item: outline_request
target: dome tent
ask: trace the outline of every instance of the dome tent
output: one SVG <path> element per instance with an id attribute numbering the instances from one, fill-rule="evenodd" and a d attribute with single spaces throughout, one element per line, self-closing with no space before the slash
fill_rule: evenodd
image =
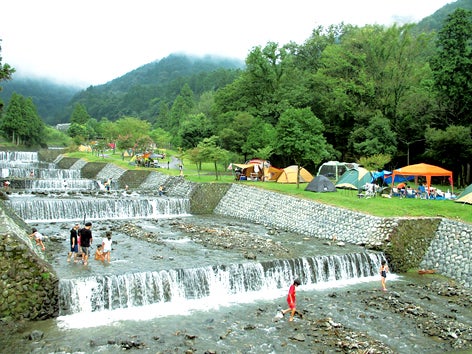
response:
<path id="1" fill-rule="evenodd" d="M 456 202 L 463 203 L 472 204 L 472 184 L 470 184 L 459 196 L 455 201 Z"/>
<path id="2" fill-rule="evenodd" d="M 320 192 L 335 192 L 337 191 L 334 184 L 329 180 L 329 178 L 323 175 L 318 175 L 309 183 L 305 189 L 305 191 Z"/>
<path id="3" fill-rule="evenodd" d="M 362 167 L 359 167 L 348 170 L 343 174 L 335 185 L 336 188 L 345 189 L 357 190 L 361 190 L 367 183 L 371 183 L 372 179 L 372 174 L 366 169 Z"/>
<path id="4" fill-rule="evenodd" d="M 297 183 L 298 166 L 296 165 L 292 165 L 283 169 L 282 173 L 280 175 L 277 179 L 277 183 Z M 313 179 L 313 175 L 304 168 L 302 167 L 300 170 L 300 177 L 298 182 L 301 183 L 307 183 L 312 181 Z"/>

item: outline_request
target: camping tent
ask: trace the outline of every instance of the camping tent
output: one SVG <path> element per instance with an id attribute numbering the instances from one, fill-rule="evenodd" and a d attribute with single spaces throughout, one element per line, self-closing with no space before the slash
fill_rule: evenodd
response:
<path id="1" fill-rule="evenodd" d="M 472 184 L 470 184 L 459 196 L 455 201 L 457 202 L 464 203 L 472 204 Z"/>
<path id="2" fill-rule="evenodd" d="M 280 175 L 277 179 L 277 183 L 297 183 L 297 178 L 298 166 L 296 165 L 292 165 L 283 169 L 282 173 Z M 313 179 L 313 175 L 304 168 L 302 167 L 300 171 L 300 176 L 299 183 L 307 183 L 312 181 Z"/>
<path id="3" fill-rule="evenodd" d="M 323 175 L 318 175 L 309 183 L 305 189 L 305 191 L 320 192 L 335 192 L 337 191 L 334 185 L 329 179 L 329 178 Z"/>
<path id="4" fill-rule="evenodd" d="M 348 164 L 349 163 L 334 161 L 329 161 L 324 163 L 319 167 L 318 171 L 317 176 L 322 175 L 326 177 L 331 178 L 337 181 L 342 174 L 348 169 L 349 169 Z"/>
<path id="5" fill-rule="evenodd" d="M 452 172 L 437 166 L 422 163 L 418 164 L 411 165 L 397 169 L 393 171 L 392 176 L 395 181 L 395 175 L 408 176 L 414 176 L 418 177 L 419 176 L 426 177 L 426 181 L 427 189 L 429 190 L 431 183 L 431 177 L 435 176 L 445 176 L 449 177 L 449 181 L 451 185 L 451 189 L 453 190 L 453 176 Z"/>
<path id="6" fill-rule="evenodd" d="M 348 170 L 343 174 L 335 185 L 336 188 L 344 189 L 348 189 L 359 190 L 363 188 L 363 186 L 372 181 L 372 174 L 366 169 L 362 167 L 359 167 Z"/>
<path id="7" fill-rule="evenodd" d="M 283 170 L 275 167 L 271 166 L 269 162 L 264 160 L 252 159 L 248 163 L 242 164 L 231 163 L 228 167 L 228 169 L 238 168 L 241 170 L 241 174 L 248 179 L 254 179 L 268 181 L 276 181 L 278 177 L 279 177 Z"/>

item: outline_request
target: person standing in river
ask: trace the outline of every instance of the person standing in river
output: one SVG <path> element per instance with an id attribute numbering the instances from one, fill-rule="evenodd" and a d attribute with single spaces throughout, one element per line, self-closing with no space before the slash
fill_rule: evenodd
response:
<path id="1" fill-rule="evenodd" d="M 107 231 L 106 233 L 106 237 L 102 239 L 102 252 L 104 257 L 104 261 L 110 263 L 111 253 L 111 249 L 112 241 L 111 236 L 112 238 L 112 233 L 111 231 Z"/>
<path id="2" fill-rule="evenodd" d="M 81 229 L 80 232 L 80 239 L 82 251 L 82 260 L 84 265 L 88 265 L 88 260 L 90 253 L 90 246 L 92 245 L 93 241 L 92 231 L 91 230 L 92 224 L 91 222 L 87 222 L 86 224 L 85 222 L 85 228 Z"/>
<path id="3" fill-rule="evenodd" d="M 386 274 L 389 272 L 388 265 L 387 265 L 385 260 L 382 260 L 380 269 L 381 281 L 382 290 L 385 291 L 387 291 L 386 284 Z"/>
<path id="4" fill-rule="evenodd" d="M 70 252 L 68 253 L 67 262 L 70 262 L 72 256 L 74 263 L 77 263 L 78 245 L 78 237 L 79 223 L 76 223 L 70 231 Z"/>
<path id="5" fill-rule="evenodd" d="M 289 307 L 286 309 L 281 311 L 283 316 L 284 315 L 288 312 L 290 312 L 290 316 L 289 321 L 293 321 L 296 310 L 296 287 L 300 285 L 301 283 L 299 279 L 295 279 L 292 285 L 290 286 L 289 291 L 287 297 L 287 302 Z"/>

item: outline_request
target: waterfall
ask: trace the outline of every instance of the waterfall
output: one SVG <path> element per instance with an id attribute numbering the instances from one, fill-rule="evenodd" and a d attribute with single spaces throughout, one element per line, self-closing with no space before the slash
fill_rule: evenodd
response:
<path id="1" fill-rule="evenodd" d="M 4 160 L 5 161 L 20 161 L 26 163 L 35 163 L 39 161 L 38 154 L 38 152 L 34 152 L 12 151 L 0 151 L 0 161 Z"/>
<path id="2" fill-rule="evenodd" d="M 93 180 L 87 179 L 66 179 L 58 177 L 59 178 L 42 179 L 34 180 L 30 181 L 29 185 L 29 189 L 36 191 L 39 190 L 57 191 L 74 190 L 99 190 L 99 186 L 97 182 Z"/>
<path id="3" fill-rule="evenodd" d="M 304 287 L 329 282 L 343 282 L 371 277 L 377 274 L 383 254 L 362 252 L 351 254 L 301 258 L 216 266 L 210 266 L 188 269 L 176 269 L 116 275 L 101 275 L 92 277 L 71 279 L 61 279 L 59 284 L 61 316 L 79 313 L 88 313 L 146 306 L 156 304 L 180 305 L 199 299 L 211 303 L 220 303 L 229 297 L 238 298 L 248 294 L 254 299 L 258 299 L 258 293 L 277 292 L 281 289 L 287 289 L 296 277 L 300 278 Z"/>
<path id="4" fill-rule="evenodd" d="M 55 163 L 41 162 L 39 159 L 37 152 L 16 152 L 0 151 L 0 178 L 29 178 L 34 179 L 38 178 L 43 179 L 76 179 L 80 178 L 80 170 L 76 169 L 58 169 Z"/>
<path id="5" fill-rule="evenodd" d="M 38 178 L 45 179 L 58 179 L 62 180 L 66 179 L 69 180 L 76 179 L 80 179 L 81 177 L 81 171 L 78 169 L 60 169 L 54 168 L 56 169 L 47 169 L 39 170 L 37 176 Z"/>
<path id="6" fill-rule="evenodd" d="M 75 221 L 86 216 L 88 220 L 113 219 L 154 218 L 174 216 L 184 216 L 189 214 L 190 207 L 190 203 L 188 199 L 175 198 L 128 198 L 94 198 L 82 197 L 79 199 L 70 199 L 31 197 L 32 198 L 19 197 L 13 198 L 8 202 L 21 218 L 27 222 L 62 221 Z"/>

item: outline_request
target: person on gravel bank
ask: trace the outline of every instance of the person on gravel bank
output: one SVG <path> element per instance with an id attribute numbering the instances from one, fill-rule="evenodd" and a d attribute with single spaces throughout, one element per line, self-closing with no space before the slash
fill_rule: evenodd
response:
<path id="1" fill-rule="evenodd" d="M 293 321 L 296 310 L 296 287 L 300 285 L 301 283 L 299 279 L 295 279 L 292 285 L 290 286 L 289 291 L 287 297 L 287 301 L 289 308 L 286 309 L 281 311 L 283 316 L 284 315 L 289 312 L 290 312 L 290 316 L 289 321 Z"/>

